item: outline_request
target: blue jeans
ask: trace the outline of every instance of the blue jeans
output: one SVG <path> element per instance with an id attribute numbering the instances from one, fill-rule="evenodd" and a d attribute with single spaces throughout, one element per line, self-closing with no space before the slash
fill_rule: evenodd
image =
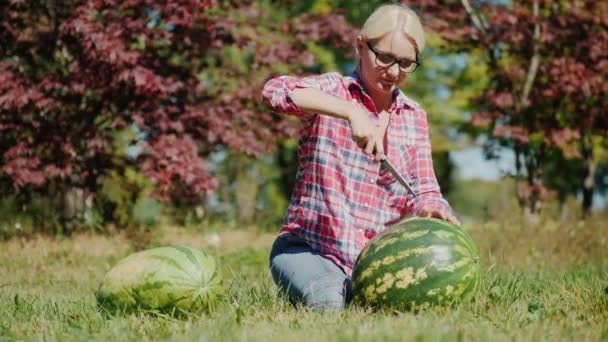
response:
<path id="1" fill-rule="evenodd" d="M 351 278 L 338 266 L 332 261 L 322 256 L 318 252 L 313 250 L 309 245 L 293 234 L 285 234 L 278 237 L 274 243 L 270 255 L 270 267 L 273 278 L 282 293 L 286 295 L 293 304 L 302 303 L 306 307 L 318 311 L 341 311 L 351 299 Z"/>

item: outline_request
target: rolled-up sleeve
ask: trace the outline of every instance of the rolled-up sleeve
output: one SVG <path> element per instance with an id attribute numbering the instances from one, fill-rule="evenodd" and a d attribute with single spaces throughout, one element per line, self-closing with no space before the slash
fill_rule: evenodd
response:
<path id="1" fill-rule="evenodd" d="M 452 216 L 452 212 L 448 203 L 442 196 L 434 171 L 433 166 L 430 137 L 426 114 L 422 111 L 416 120 L 416 129 L 417 131 L 415 143 L 415 147 L 409 169 L 410 176 L 412 180 L 412 185 L 414 192 L 418 194 L 415 198 L 410 195 L 408 202 L 409 212 L 414 216 L 419 216 L 422 211 L 438 211 L 447 217 Z"/>
<path id="2" fill-rule="evenodd" d="M 281 76 L 268 80 L 265 84 L 262 91 L 263 101 L 274 110 L 281 113 L 302 117 L 309 117 L 314 115 L 302 111 L 292 100 L 289 95 L 292 90 L 304 88 L 313 88 L 330 94 L 334 94 L 337 88 L 341 85 L 342 79 L 338 73 L 326 73 L 328 74 L 317 75 L 300 78 L 291 76 Z"/>

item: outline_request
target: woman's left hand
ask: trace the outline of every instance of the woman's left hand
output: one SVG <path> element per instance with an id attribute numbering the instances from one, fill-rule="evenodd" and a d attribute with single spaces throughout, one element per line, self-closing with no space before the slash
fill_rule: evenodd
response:
<path id="1" fill-rule="evenodd" d="M 446 214 L 438 210 L 434 209 L 429 210 L 423 209 L 422 209 L 418 216 L 421 217 L 436 218 L 441 219 L 456 225 L 460 226 L 461 224 L 459 220 L 454 216 L 450 214 Z"/>

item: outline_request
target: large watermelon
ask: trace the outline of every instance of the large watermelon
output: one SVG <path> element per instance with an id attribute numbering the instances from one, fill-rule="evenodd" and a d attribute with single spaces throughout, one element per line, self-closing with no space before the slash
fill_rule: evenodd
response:
<path id="1" fill-rule="evenodd" d="M 100 306 L 112 312 L 119 311 L 129 312 L 138 309 L 166 312 L 190 312 L 210 308 L 223 292 L 221 273 L 214 258 L 201 250 L 185 247 L 159 247 L 132 254 L 121 261 L 106 273 L 97 292 L 97 299 Z"/>
<path id="2" fill-rule="evenodd" d="M 450 303 L 472 294 L 477 290 L 480 280 L 479 251 L 470 236 L 458 227 L 442 220 L 425 218 L 412 218 L 401 222 L 375 237 L 362 251 L 356 262 L 353 273 L 353 293 L 355 302 L 378 308 L 409 309 L 430 306 L 431 304 Z"/>

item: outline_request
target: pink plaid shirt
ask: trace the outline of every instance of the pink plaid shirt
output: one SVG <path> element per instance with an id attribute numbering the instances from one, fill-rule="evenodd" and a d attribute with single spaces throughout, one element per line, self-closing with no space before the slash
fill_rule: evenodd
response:
<path id="1" fill-rule="evenodd" d="M 297 153 L 299 162 L 295 186 L 281 233 L 291 233 L 301 238 L 322 255 L 332 260 L 350 275 L 357 257 L 365 244 L 378 233 L 401 220 L 408 214 L 416 217 L 422 209 L 431 210 L 436 209 L 444 213 L 450 213 L 450 207 L 442 197 L 433 169 L 428 126 L 425 111 L 415 102 L 398 90 L 394 93 L 385 142 L 385 154 L 398 171 L 406 178 L 418 196 L 412 197 L 380 163 L 375 162 L 372 155 L 368 155 L 352 140 L 350 125 L 346 120 L 323 115 L 305 113 L 295 105 L 288 95 L 290 91 L 299 88 L 314 88 L 349 101 L 355 100 L 369 110 L 371 118 L 379 124 L 379 117 L 372 99 L 367 95 L 357 74 L 345 77 L 337 73 L 319 75 L 302 78 L 282 76 L 269 80 L 263 88 L 263 100 L 276 111 L 300 117 L 304 124 L 300 132 Z"/>

